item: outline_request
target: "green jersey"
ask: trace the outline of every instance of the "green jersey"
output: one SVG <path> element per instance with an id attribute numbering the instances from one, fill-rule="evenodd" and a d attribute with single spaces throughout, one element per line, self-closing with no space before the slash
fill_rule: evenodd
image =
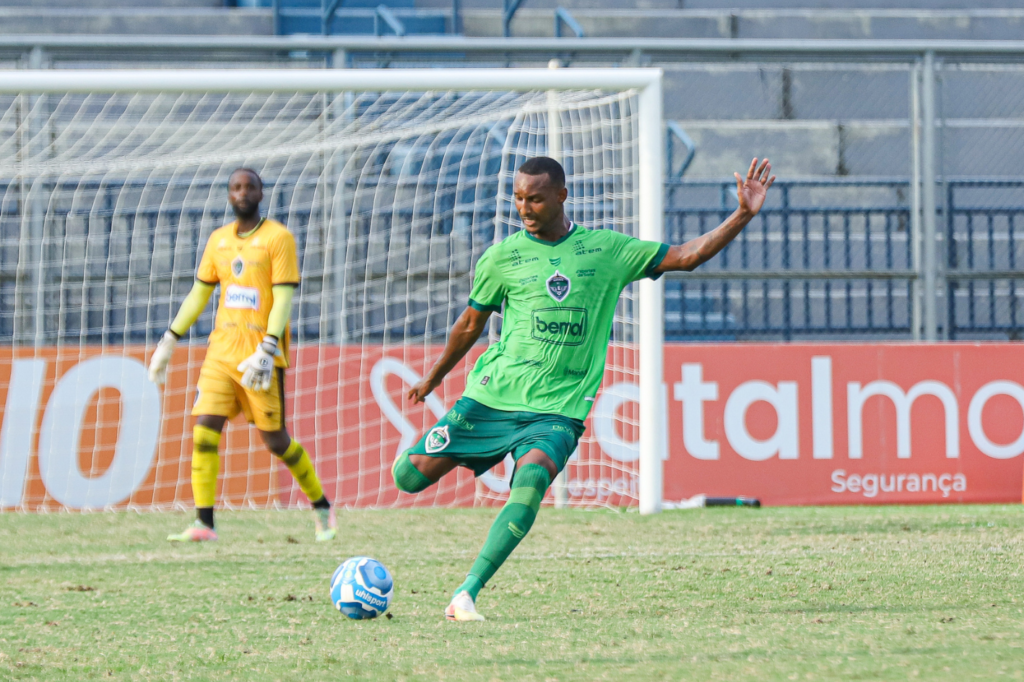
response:
<path id="1" fill-rule="evenodd" d="M 482 311 L 500 311 L 504 303 L 504 314 L 500 341 L 484 352 L 469 375 L 464 395 L 493 409 L 562 415 L 581 420 L 588 416 L 603 376 L 614 315 L 619 295 L 626 285 L 644 277 L 658 278 L 653 270 L 661 263 L 669 247 L 663 243 L 643 241 L 606 229 L 588 229 L 574 225 L 568 234 L 556 242 L 543 241 L 522 230 L 487 249 L 478 261 L 469 306 Z"/>

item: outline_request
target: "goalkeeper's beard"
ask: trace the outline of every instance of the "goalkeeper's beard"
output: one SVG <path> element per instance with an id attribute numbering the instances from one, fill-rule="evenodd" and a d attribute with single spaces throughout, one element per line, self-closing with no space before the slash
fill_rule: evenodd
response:
<path id="1" fill-rule="evenodd" d="M 232 206 L 232 209 L 237 219 L 242 220 L 250 220 L 259 216 L 259 206 L 257 204 L 246 207 Z"/>

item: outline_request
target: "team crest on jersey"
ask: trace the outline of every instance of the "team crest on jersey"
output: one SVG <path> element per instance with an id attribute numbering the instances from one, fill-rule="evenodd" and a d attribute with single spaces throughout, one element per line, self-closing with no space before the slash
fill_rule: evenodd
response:
<path id="1" fill-rule="evenodd" d="M 234 276 L 237 277 L 241 276 L 245 266 L 244 260 L 242 258 L 239 254 L 231 263 L 231 269 Z"/>
<path id="2" fill-rule="evenodd" d="M 446 426 L 433 428 L 427 435 L 425 442 L 425 449 L 428 454 L 433 454 L 442 451 L 447 448 L 451 441 L 449 433 L 449 425 L 444 425 Z"/>
<path id="3" fill-rule="evenodd" d="M 557 302 L 562 302 L 567 296 L 571 289 L 571 282 L 569 278 L 563 275 L 557 270 L 554 274 L 547 279 L 547 290 L 550 296 Z"/>

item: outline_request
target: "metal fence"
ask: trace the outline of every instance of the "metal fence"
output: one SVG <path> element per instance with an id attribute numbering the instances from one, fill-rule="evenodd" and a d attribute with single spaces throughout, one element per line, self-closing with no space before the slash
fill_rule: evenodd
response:
<path id="1" fill-rule="evenodd" d="M 777 181 L 766 209 L 720 256 L 694 272 L 668 276 L 666 283 L 666 339 L 676 341 L 750 340 L 911 339 L 920 328 L 923 297 L 914 293 L 921 274 L 915 264 L 909 182 L 899 179 Z M 946 198 L 940 214 L 943 267 L 938 276 L 948 329 L 939 329 L 951 339 L 1018 339 L 1024 329 L 1024 300 L 1018 264 L 1024 259 L 1024 200 L 1010 206 L 1000 200 L 1008 194 L 1024 195 L 1024 180 L 950 180 L 939 192 Z M 88 252 L 88 271 L 70 273 L 58 254 L 44 254 L 43 275 L 54 280 L 45 289 L 65 292 L 76 298 L 50 302 L 67 318 L 54 325 L 77 339 L 100 343 L 154 340 L 171 310 L 147 312 L 147 302 L 105 300 L 119 290 L 108 286 L 112 279 L 127 278 L 130 265 L 154 260 L 151 253 L 162 247 L 151 240 L 157 224 L 178 224 L 185 228 L 176 248 L 180 257 L 197 260 L 207 212 L 156 206 L 133 212 L 128 223 L 120 226 L 113 200 L 122 187 L 96 187 L 99 208 L 92 207 L 93 220 L 107 218 L 80 237 Z M 736 208 L 733 182 L 674 180 L 666 185 L 665 241 L 681 243 L 713 228 Z M 15 211 L 0 227 L 0 342 L 14 340 L 13 298 L 18 276 L 27 269 L 18 263 L 20 225 Z M 273 216 L 285 211 L 302 254 L 310 228 L 311 213 L 284 209 L 297 181 L 281 177 L 268 210 Z M 320 334 L 319 311 L 302 306 L 303 296 L 295 314 L 301 337 L 310 341 Z M 83 228 L 67 210 L 52 213 L 50 230 L 67 234 L 67 243 L 77 243 L 72 233 Z M 183 280 L 167 292 L 166 308 L 185 295 L 189 282 Z M 304 262 L 307 285 L 316 288 L 323 271 Z M 851 205 L 842 200 L 853 195 L 872 196 L 871 205 Z M 206 314 L 196 328 L 200 336 L 210 332 L 213 316 Z M 80 287 L 57 286 L 69 277 L 79 277 Z M 143 245 L 132 235 L 149 235 Z M 154 271 L 153 282 L 163 281 Z"/>
<path id="2" fill-rule="evenodd" d="M 836 339 L 911 338 L 920 331 L 924 303 L 914 284 L 922 278 L 915 250 L 910 182 L 897 178 L 777 181 L 769 204 L 748 228 L 714 260 L 693 273 L 671 276 L 666 284 L 666 338 L 672 340 Z M 1016 339 L 1021 335 L 1024 317 L 1019 288 L 1024 201 L 1005 203 L 1006 196 L 1024 195 L 1024 180 L 960 179 L 939 188 L 946 198 L 938 217 L 942 230 L 937 239 L 945 256 L 937 277 L 946 317 L 938 332 L 952 339 Z M 666 186 L 666 239 L 676 244 L 709 230 L 736 209 L 735 184 L 730 181 L 676 181 Z M 857 206 L 843 199 L 860 196 Z"/>

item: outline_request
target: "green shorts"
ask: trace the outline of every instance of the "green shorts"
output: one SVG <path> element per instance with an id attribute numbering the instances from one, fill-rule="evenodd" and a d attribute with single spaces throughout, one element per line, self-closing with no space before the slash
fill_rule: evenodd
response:
<path id="1" fill-rule="evenodd" d="M 549 456 L 559 471 L 564 468 L 585 429 L 582 421 L 559 415 L 517 411 L 504 411 L 491 408 L 467 397 L 461 397 L 449 412 L 436 423 L 407 453 L 437 457 L 447 457 L 480 476 L 502 461 L 508 453 L 517 461 L 533 448 L 540 449 Z"/>

